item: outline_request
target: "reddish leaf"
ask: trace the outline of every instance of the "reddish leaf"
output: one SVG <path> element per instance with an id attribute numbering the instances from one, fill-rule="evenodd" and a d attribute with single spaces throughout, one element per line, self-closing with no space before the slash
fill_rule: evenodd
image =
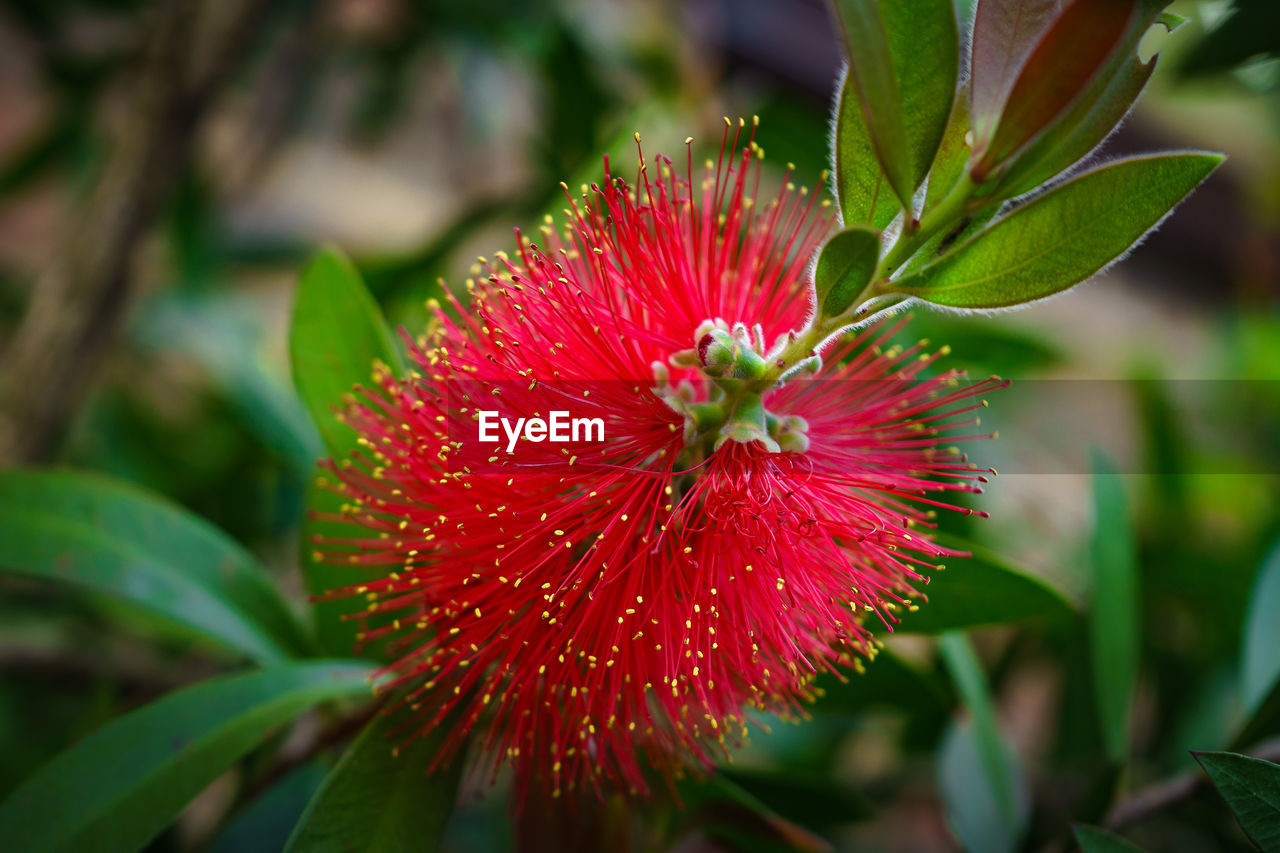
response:
<path id="1" fill-rule="evenodd" d="M 987 141 L 1013 84 L 1024 62 L 1061 7 L 1061 0 L 981 0 L 976 7 L 972 34 L 971 97 L 974 133 L 979 145 Z"/>
<path id="2" fill-rule="evenodd" d="M 1106 139 L 1126 116 L 1140 95 L 1154 70 L 1157 55 L 1142 63 L 1137 54 L 1137 44 L 1153 22 L 1164 26 L 1171 32 L 1179 26 L 1177 17 L 1159 13 L 1165 0 L 1143 0 L 1137 19 L 1111 58 L 1079 97 L 1036 138 L 1023 148 L 1014 161 L 1003 168 L 996 186 L 985 190 L 995 199 L 1013 198 L 1030 191 L 1084 159 Z"/>
<path id="3" fill-rule="evenodd" d="M 1101 144 L 1126 116 L 1141 93 L 1155 68 L 1155 57 L 1143 64 L 1136 57 L 1127 61 L 1117 75 L 1109 81 L 1098 98 L 1084 98 L 1070 108 L 1055 126 L 1061 125 L 1062 132 L 1046 133 L 1029 146 L 1016 164 L 1001 178 L 995 195 L 1002 198 L 1016 197 L 1030 191 L 1081 160 Z"/>
<path id="4" fill-rule="evenodd" d="M 1140 0 L 1075 0 L 1061 12 L 1028 56 L 1012 88 L 991 140 L 973 173 L 979 181 L 1034 139 L 1073 103 L 1107 65 L 1125 41 L 1125 36 L 1137 27 Z"/>

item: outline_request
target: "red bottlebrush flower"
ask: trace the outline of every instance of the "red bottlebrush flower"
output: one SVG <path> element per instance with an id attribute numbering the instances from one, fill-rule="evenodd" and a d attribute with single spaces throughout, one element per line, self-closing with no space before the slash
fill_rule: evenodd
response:
<path id="1" fill-rule="evenodd" d="M 570 202 L 565 233 L 546 227 L 536 243 L 520 237 L 519 254 L 488 263 L 488 276 L 469 285 L 474 305 L 439 309 L 433 329 L 409 346 L 417 369 L 404 379 L 384 375 L 347 416 L 367 451 L 335 467 L 353 533 L 319 543 L 330 560 L 386 569 L 384 578 L 331 593 L 368 599 L 365 639 L 389 640 L 396 655 L 385 680 L 415 712 L 405 738 L 447 725 L 446 762 L 471 735 L 494 764 L 513 764 L 519 787 L 617 786 L 647 792 L 646 764 L 670 775 L 686 765 L 704 765 L 746 734 L 752 712 L 800 713 L 818 672 L 839 670 L 876 653 L 867 618 L 894 623 L 944 549 L 927 536 L 939 492 L 977 490 L 981 476 L 941 434 L 975 422 L 955 417 L 979 405 L 973 398 L 993 383 L 960 386 L 955 372 L 924 378 L 936 355 L 886 345 L 894 329 L 882 324 L 848 342 L 832 338 L 791 357 L 814 309 L 807 264 L 833 223 L 825 205 L 789 184 L 772 199 L 759 197 L 758 148 L 733 136 L 700 182 L 665 158 L 643 159 L 635 187 L 609 175 Z M 566 442 L 538 441 L 536 429 L 509 441 L 512 424 L 560 411 L 582 421 Z M 822 379 L 811 376 L 821 359 L 830 365 Z"/>

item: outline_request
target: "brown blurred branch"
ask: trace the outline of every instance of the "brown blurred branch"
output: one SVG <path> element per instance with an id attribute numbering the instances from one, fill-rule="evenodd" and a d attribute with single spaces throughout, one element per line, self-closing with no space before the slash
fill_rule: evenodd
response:
<path id="1" fill-rule="evenodd" d="M 184 659 L 176 665 L 161 661 L 143 649 L 113 649 L 108 656 L 101 647 L 89 652 L 40 646 L 0 644 L 0 676 L 17 675 L 34 676 L 77 685 L 102 677 L 108 677 L 120 683 L 122 687 L 151 698 L 211 676 L 219 670 L 215 663 L 199 659 Z"/>
<path id="2" fill-rule="evenodd" d="M 328 749 L 341 744 L 355 737 L 378 713 L 382 706 L 381 702 L 373 702 L 350 715 L 339 719 L 324 728 L 319 728 L 308 734 L 304 741 L 282 752 L 275 762 L 259 777 L 248 782 L 239 798 L 246 803 L 253 800 L 291 772 L 309 762 Z"/>
<path id="3" fill-rule="evenodd" d="M 1140 790 L 1116 804 L 1105 818 L 1104 827 L 1115 830 L 1147 819 L 1165 809 L 1191 797 L 1210 786 L 1210 781 L 1204 772 L 1197 769 Z M 1248 755 L 1270 761 L 1280 761 L 1280 738 L 1261 744 Z"/>
<path id="4" fill-rule="evenodd" d="M 0 464 L 28 464 L 44 460 L 55 450 L 70 418 L 90 386 L 131 295 L 133 265 L 139 243 L 153 223 L 191 152 L 197 127 L 250 44 L 259 23 L 271 4 L 257 0 L 168 0 L 155 11 L 144 57 L 128 95 L 128 115 L 93 191 L 78 207 L 64 244 L 32 293 L 28 310 L 4 356 L 0 376 Z"/>

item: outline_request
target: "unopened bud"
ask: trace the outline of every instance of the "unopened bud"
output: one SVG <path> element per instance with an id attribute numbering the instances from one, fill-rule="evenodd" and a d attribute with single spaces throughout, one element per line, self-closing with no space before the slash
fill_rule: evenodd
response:
<path id="1" fill-rule="evenodd" d="M 763 358 L 746 343 L 740 341 L 733 335 L 721 329 L 714 329 L 699 340 L 697 348 L 700 363 L 706 375 L 713 378 L 729 377 L 740 379 L 758 379 L 766 373 L 767 365 Z"/>
<path id="2" fill-rule="evenodd" d="M 810 441 L 806 433 L 800 432 L 787 432 L 779 435 L 776 440 L 778 446 L 781 452 L 800 453 L 804 453 L 808 451 L 810 446 Z"/>
<path id="3" fill-rule="evenodd" d="M 699 361 L 708 376 L 719 377 L 728 375 L 733 369 L 740 348 L 728 333 L 719 329 L 715 329 L 699 338 L 697 349 Z"/>

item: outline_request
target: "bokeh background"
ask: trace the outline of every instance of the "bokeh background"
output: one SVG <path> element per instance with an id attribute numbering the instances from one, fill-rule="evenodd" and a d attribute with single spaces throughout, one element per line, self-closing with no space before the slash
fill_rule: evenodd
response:
<path id="1" fill-rule="evenodd" d="M 318 245 L 335 243 L 352 256 L 393 323 L 416 328 L 428 296 L 462 284 L 476 256 L 512 246 L 512 226 L 530 227 L 563 205 L 559 183 L 595 180 L 606 152 L 623 175 L 635 166 L 634 131 L 650 150 L 676 151 L 691 134 L 698 154 L 715 154 L 725 116 L 758 116 L 768 163 L 816 189 L 827 160 L 828 110 L 842 57 L 827 10 L 819 0 L 472 0 L 302 0 L 159 3 L 100 0 L 5 0 L 0 26 L 0 464 L 62 464 L 102 471 L 161 492 L 204 516 L 264 557 L 296 600 L 304 599 L 295 561 L 304 487 L 321 444 L 288 379 L 286 336 L 297 270 Z M 1094 527 L 1086 451 L 1101 444 L 1126 474 L 1140 556 L 1142 662 L 1128 791 L 1191 769 L 1186 749 L 1222 747 L 1241 718 L 1235 678 L 1249 589 L 1280 535 L 1280 8 L 1273 2 L 1178 2 L 1171 8 L 1193 20 L 1175 35 L 1149 34 L 1143 53 L 1160 48 L 1160 66 L 1136 111 L 1104 148 L 1108 153 L 1203 147 L 1230 155 L 1225 166 L 1120 266 L 1094 282 L 1012 314 L 964 318 L 917 312 L 908 333 L 952 346 L 952 364 L 1014 378 L 1014 387 L 990 401 L 1002 438 L 974 454 L 1002 474 L 974 504 L 993 516 L 957 529 L 1088 602 L 1087 549 Z M 843 849 L 957 849 L 946 819 L 958 786 L 939 771 L 938 746 L 954 723 L 956 702 L 930 643 L 903 637 L 890 645 L 937 689 L 887 691 L 873 678 L 852 684 L 857 699 L 753 741 L 736 766 L 754 792 Z M 228 666 L 227 661 L 103 600 L 0 575 L 0 799 L 47 758 L 116 714 Z M 1058 832 L 1097 781 L 1099 733 L 1092 714 L 1083 621 L 986 629 L 972 635 L 990 676 L 1000 726 L 1025 767 L 1030 814 L 1026 848 L 1064 847 Z M 275 849 L 323 774 L 325 755 L 254 799 L 231 777 L 202 794 L 155 849 Z M 1143 818 L 1129 829 L 1156 849 L 1217 850 L 1245 843 L 1211 790 Z M 501 849 L 509 840 L 501 795 L 469 791 L 446 840 L 451 850 Z"/>

